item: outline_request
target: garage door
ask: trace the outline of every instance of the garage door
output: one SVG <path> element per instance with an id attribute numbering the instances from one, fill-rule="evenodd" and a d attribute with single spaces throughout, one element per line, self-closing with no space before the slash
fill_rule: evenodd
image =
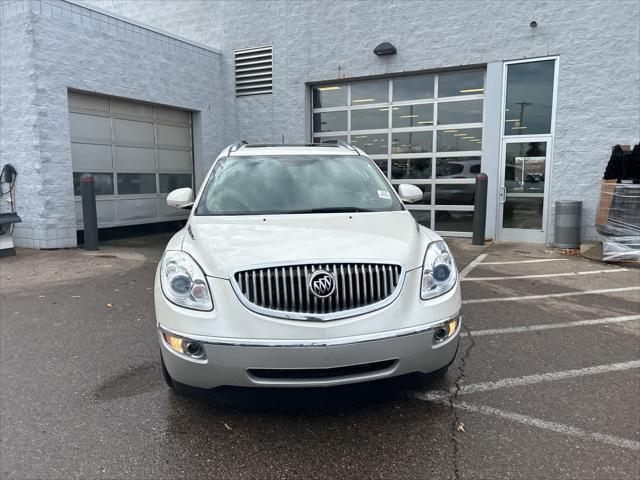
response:
<path id="1" fill-rule="evenodd" d="M 445 235 L 470 237 L 472 230 L 476 175 L 481 171 L 482 151 L 485 70 L 465 70 L 439 73 L 428 73 L 348 83 L 321 85 L 312 88 L 312 121 L 314 142 L 343 139 L 362 149 L 373 158 L 394 185 L 409 183 L 418 186 L 423 192 L 422 200 L 408 206 L 419 222 Z"/>
<path id="2" fill-rule="evenodd" d="M 71 145 L 77 228 L 83 229 L 80 191 L 80 178 L 83 173 L 92 173 L 95 178 L 97 200 L 98 226 L 102 228 L 117 226 L 158 222 L 186 218 L 188 213 L 166 206 L 166 196 L 172 189 L 193 186 L 193 174 L 191 113 L 187 111 L 108 97 L 69 92 L 69 106 Z"/>

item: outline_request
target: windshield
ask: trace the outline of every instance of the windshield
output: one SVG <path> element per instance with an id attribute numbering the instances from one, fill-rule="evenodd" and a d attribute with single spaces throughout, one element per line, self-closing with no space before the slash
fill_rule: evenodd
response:
<path id="1" fill-rule="evenodd" d="M 302 156 L 286 155 L 282 156 L 247 156 L 229 157 L 219 160 L 204 190 L 196 210 L 195 215 L 251 215 L 297 213 L 364 212 L 395 211 L 404 209 L 378 168 L 367 157 L 355 156 L 306 155 Z"/>

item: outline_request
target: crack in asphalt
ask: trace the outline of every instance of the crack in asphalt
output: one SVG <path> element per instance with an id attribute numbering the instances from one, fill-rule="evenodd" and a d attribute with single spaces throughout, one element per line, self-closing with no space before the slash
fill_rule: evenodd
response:
<path id="1" fill-rule="evenodd" d="M 453 389 L 448 399 L 450 408 L 452 413 L 452 426 L 451 439 L 453 446 L 454 469 L 453 480 L 459 480 L 460 476 L 459 455 L 458 426 L 461 424 L 454 404 L 457 399 L 461 388 L 461 384 L 465 376 L 464 368 L 471 351 L 475 345 L 475 340 L 469 328 L 463 324 L 461 328 L 465 330 L 470 341 L 469 345 L 460 357 L 460 362 L 458 366 L 458 375 L 455 380 Z"/>

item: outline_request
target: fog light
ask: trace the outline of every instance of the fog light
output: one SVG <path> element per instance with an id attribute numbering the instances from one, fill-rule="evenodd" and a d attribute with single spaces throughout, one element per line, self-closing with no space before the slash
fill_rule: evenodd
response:
<path id="1" fill-rule="evenodd" d="M 192 341 L 178 337 L 173 336 L 167 333 L 163 332 L 163 336 L 166 342 L 170 348 L 179 353 L 187 355 L 194 358 L 201 358 L 204 354 L 204 350 L 201 344 L 197 342 Z"/>
<path id="2" fill-rule="evenodd" d="M 436 342 L 440 342 L 444 340 L 448 335 L 448 329 L 444 327 L 438 327 L 434 332 L 434 341 Z"/>
<path id="3" fill-rule="evenodd" d="M 439 343 L 454 335 L 457 329 L 459 320 L 457 317 L 444 324 L 438 327 L 434 330 L 433 337 L 433 343 Z"/>

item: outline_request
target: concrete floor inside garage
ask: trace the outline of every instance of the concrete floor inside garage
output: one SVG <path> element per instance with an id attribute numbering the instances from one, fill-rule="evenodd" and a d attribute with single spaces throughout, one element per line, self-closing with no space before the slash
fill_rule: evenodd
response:
<path id="1" fill-rule="evenodd" d="M 471 247 L 468 241 L 451 241 L 463 277 L 463 336 L 457 359 L 444 379 L 437 381 L 417 377 L 317 391 L 264 391 L 226 390 L 208 400 L 178 398 L 165 387 L 159 371 L 151 289 L 156 266 L 169 234 L 107 241 L 96 255 L 76 250 L 45 251 L 19 250 L 17 257 L 0 260 L 0 429 L 0 477 L 5 478 L 335 478 L 561 478 L 626 479 L 640 476 L 640 271 L 562 255 L 544 246 L 513 244 Z"/>

